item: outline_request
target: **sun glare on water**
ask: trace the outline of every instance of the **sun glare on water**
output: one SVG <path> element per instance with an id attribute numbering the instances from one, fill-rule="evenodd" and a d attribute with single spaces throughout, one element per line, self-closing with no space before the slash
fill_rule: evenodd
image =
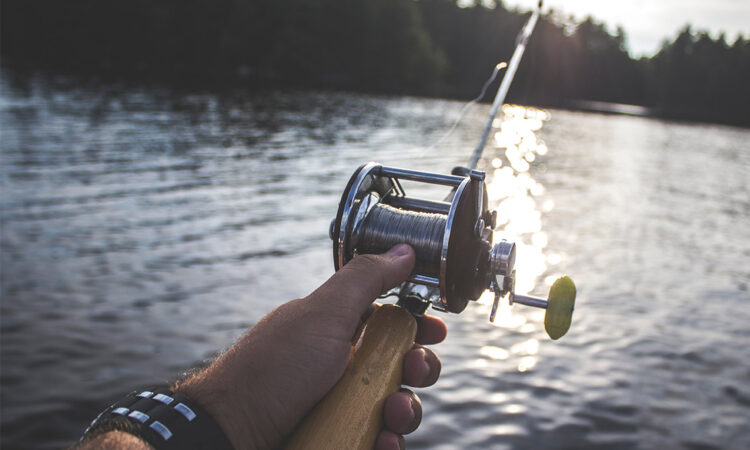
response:
<path id="1" fill-rule="evenodd" d="M 496 119 L 493 124 L 498 131 L 494 135 L 495 156 L 491 161 L 487 186 L 490 204 L 498 211 L 497 227 L 493 238 L 495 242 L 504 239 L 516 242 L 517 248 L 516 273 L 516 293 L 526 294 L 534 290 L 541 275 L 551 266 L 559 263 L 562 258 L 559 254 L 545 253 L 549 238 L 543 229 L 542 216 L 554 208 L 554 201 L 544 198 L 545 187 L 530 174 L 531 164 L 547 154 L 548 147 L 537 137 L 537 133 L 550 116 L 548 112 L 534 108 L 515 105 L 503 105 L 504 120 Z M 500 306 L 496 320 L 495 326 L 519 329 L 528 328 L 527 315 L 516 312 L 504 301 Z M 494 301 L 492 292 L 486 292 L 479 302 L 489 305 Z M 533 367 L 533 355 L 529 355 L 529 361 L 525 361 L 524 371 Z M 544 279 L 545 284 L 550 285 L 556 276 L 551 276 Z M 543 311 L 539 310 L 539 318 L 543 318 Z M 491 358 L 497 354 L 487 355 Z"/>

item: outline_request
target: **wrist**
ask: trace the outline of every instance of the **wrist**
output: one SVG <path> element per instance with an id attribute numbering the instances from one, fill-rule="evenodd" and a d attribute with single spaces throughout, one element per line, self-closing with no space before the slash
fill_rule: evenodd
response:
<path id="1" fill-rule="evenodd" d="M 261 408 L 254 408 L 255 403 L 247 392 L 238 392 L 240 383 L 234 382 L 224 377 L 214 377 L 203 371 L 174 386 L 173 390 L 182 394 L 192 399 L 208 412 L 223 431 L 235 449 L 253 449 L 266 448 L 259 424 L 263 418 L 254 416 Z M 222 379 L 221 383 L 213 382 L 215 378 Z"/>
<path id="2" fill-rule="evenodd" d="M 169 389 L 165 386 L 156 386 L 134 391 L 110 406 L 97 416 L 84 433 L 82 442 L 89 442 L 112 438 L 112 433 L 129 433 L 157 450 L 174 450 L 183 449 L 202 450 L 213 449 L 232 450 L 232 445 L 223 430 L 203 407 L 192 399 L 181 393 Z"/>

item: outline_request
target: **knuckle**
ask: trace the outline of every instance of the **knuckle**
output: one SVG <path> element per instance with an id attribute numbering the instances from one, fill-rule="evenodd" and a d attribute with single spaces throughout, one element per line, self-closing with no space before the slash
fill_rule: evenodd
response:
<path id="1" fill-rule="evenodd" d="M 382 259 L 380 255 L 368 254 L 363 254 L 355 257 L 349 264 L 357 267 L 362 266 L 362 268 L 366 268 L 373 269 L 380 266 Z"/>

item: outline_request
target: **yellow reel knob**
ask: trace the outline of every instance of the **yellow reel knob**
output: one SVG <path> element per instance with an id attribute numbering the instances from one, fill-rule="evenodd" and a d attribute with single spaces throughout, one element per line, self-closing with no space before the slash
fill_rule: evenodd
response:
<path id="1" fill-rule="evenodd" d="M 571 324 L 575 301 L 576 293 L 576 288 L 573 280 L 566 275 L 557 279 L 550 288 L 544 322 L 546 331 L 550 338 L 554 340 L 558 339 L 566 334 Z"/>

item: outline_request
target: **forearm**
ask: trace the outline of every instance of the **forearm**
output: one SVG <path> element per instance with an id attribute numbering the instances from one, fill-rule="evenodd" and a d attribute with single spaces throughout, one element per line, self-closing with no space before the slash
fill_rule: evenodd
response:
<path id="1" fill-rule="evenodd" d="M 145 415 L 159 407 L 168 425 L 172 418 L 178 420 L 183 411 L 175 412 L 156 403 L 172 404 L 171 398 L 180 398 L 205 421 L 191 433 L 177 433 L 183 448 L 206 448 L 205 442 L 216 442 L 215 448 L 235 448 L 240 449 L 277 448 L 282 445 L 302 419 L 338 381 L 350 360 L 353 335 L 371 309 L 373 299 L 405 279 L 414 265 L 414 252 L 407 246 L 397 246 L 386 254 L 358 256 L 308 297 L 282 304 L 262 319 L 231 348 L 209 366 L 168 388 L 149 387 L 167 398 L 156 399 L 151 391 L 134 391 L 119 403 L 118 409 L 140 404 L 134 411 Z M 379 434 L 378 449 L 403 449 L 403 435 L 415 430 L 422 416 L 420 400 L 409 390 L 397 392 L 389 397 L 383 410 L 385 427 Z M 137 437 L 143 426 L 149 427 L 139 414 L 110 413 L 102 420 L 117 421 L 112 428 L 92 429 L 93 435 L 74 449 L 117 448 L 144 450 L 153 449 L 147 442 Z M 418 344 L 405 356 L 403 379 L 406 385 L 425 387 L 435 382 L 440 371 L 440 362 L 436 355 Z M 420 344 L 436 344 L 445 338 L 445 323 L 425 315 L 421 320 L 416 340 Z M 129 426 L 134 426 L 134 435 L 128 434 Z M 153 446 L 162 442 L 156 437 Z"/>

